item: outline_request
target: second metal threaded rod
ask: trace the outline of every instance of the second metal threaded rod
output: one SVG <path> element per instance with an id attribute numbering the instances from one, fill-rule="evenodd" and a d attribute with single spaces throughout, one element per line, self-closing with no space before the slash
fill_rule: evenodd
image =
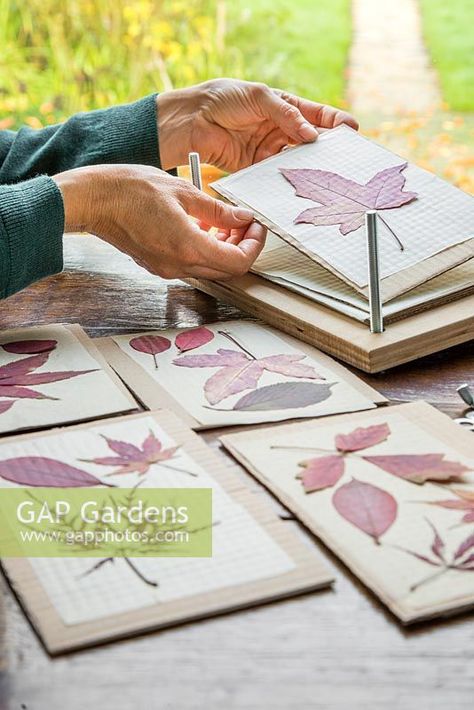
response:
<path id="1" fill-rule="evenodd" d="M 367 240 L 368 274 L 369 296 L 370 322 L 370 329 L 372 333 L 382 333 L 384 329 L 383 322 L 382 301 L 380 287 L 379 259 L 377 229 L 377 213 L 374 209 L 366 212 L 365 217 Z"/>

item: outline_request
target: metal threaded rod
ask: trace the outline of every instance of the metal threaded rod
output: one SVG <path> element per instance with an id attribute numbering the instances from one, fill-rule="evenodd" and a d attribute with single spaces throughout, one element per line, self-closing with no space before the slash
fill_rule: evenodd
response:
<path id="1" fill-rule="evenodd" d="M 188 158 L 189 156 L 189 164 L 191 175 L 192 182 L 194 186 L 200 190 L 202 190 L 202 183 L 200 162 L 200 158 L 199 153 L 195 152 L 190 152 Z"/>
<path id="2" fill-rule="evenodd" d="M 365 218 L 367 241 L 368 278 L 369 292 L 370 328 L 372 333 L 382 333 L 384 329 L 383 322 L 383 317 L 380 287 L 379 260 L 377 229 L 377 214 L 376 210 L 366 211 Z"/>

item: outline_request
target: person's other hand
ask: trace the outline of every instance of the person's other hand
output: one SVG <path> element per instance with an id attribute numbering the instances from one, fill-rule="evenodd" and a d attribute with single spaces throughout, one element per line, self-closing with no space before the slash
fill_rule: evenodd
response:
<path id="1" fill-rule="evenodd" d="M 65 231 L 85 231 L 95 234 L 129 255 L 139 264 L 151 272 L 166 278 L 195 277 L 219 280 L 246 273 L 263 248 L 266 232 L 265 228 L 253 221 L 253 214 L 248 210 L 231 206 L 210 197 L 187 182 L 152 167 L 127 165 L 101 165 L 76 169 L 57 174 L 54 178 L 62 193 L 65 211 Z M 215 235 L 203 230 L 192 217 L 219 230 Z"/>
<path id="2" fill-rule="evenodd" d="M 189 151 L 199 151 L 202 161 L 228 171 L 236 171 L 279 152 L 286 145 L 314 141 L 318 135 L 318 128 L 330 129 L 344 123 L 357 130 L 359 124 L 350 114 L 330 106 L 313 102 L 262 84 L 230 79 L 216 79 L 189 88 L 165 92 L 159 95 L 157 101 L 158 125 L 161 161 L 165 170 L 187 163 Z"/>

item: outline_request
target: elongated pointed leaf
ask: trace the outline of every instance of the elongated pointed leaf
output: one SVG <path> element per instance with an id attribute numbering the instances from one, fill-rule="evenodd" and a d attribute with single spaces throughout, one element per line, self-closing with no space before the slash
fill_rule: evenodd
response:
<path id="1" fill-rule="evenodd" d="M 105 436 L 104 437 L 103 437 L 111 450 L 120 455 L 120 457 L 129 461 L 139 461 L 145 459 L 143 452 L 136 446 L 132 444 L 118 440 L 111 439 Z"/>
<path id="2" fill-rule="evenodd" d="M 344 457 L 337 455 L 330 455 L 328 456 L 313 458 L 298 465 L 304 466 L 304 470 L 300 475 L 305 492 L 310 493 L 334 486 L 340 479 L 344 472 Z"/>
<path id="3" fill-rule="evenodd" d="M 181 367 L 198 368 L 206 368 L 232 366 L 239 365 L 252 361 L 249 357 L 243 353 L 236 351 L 225 349 L 218 349 L 216 353 L 212 354 L 192 355 L 185 355 L 173 360 L 173 364 Z"/>
<path id="4" fill-rule="evenodd" d="M 3 385 L 1 380 L 0 383 L 0 396 L 13 398 L 18 399 L 38 399 L 44 400 L 46 399 L 53 400 L 56 398 L 50 397 L 35 390 L 21 386 L 7 385 Z"/>
<path id="5" fill-rule="evenodd" d="M 280 172 L 294 187 L 298 196 L 313 200 L 322 206 L 305 210 L 297 216 L 294 223 L 311 223 L 318 226 L 323 225 L 339 224 L 341 234 L 345 235 L 360 228 L 364 222 L 365 212 L 370 209 L 387 209 L 400 207 L 417 198 L 417 193 L 404 191 L 405 177 L 401 172 L 406 168 L 407 162 L 378 172 L 364 185 L 329 171 L 310 169 L 285 169 Z"/>
<path id="6" fill-rule="evenodd" d="M 338 434 L 335 438 L 335 443 L 337 450 L 345 452 L 352 452 L 365 449 L 375 445 L 387 439 L 390 434 L 390 427 L 385 423 L 381 424 L 366 427 L 361 427 L 354 430 L 348 434 Z"/>
<path id="7" fill-rule="evenodd" d="M 461 463 L 445 460 L 444 454 L 406 454 L 378 456 L 363 456 L 365 460 L 377 466 L 387 472 L 409 481 L 421 484 L 428 480 L 443 481 L 456 480 L 469 469 Z"/>
<path id="8" fill-rule="evenodd" d="M 207 400 L 210 404 L 215 405 L 231 395 L 237 394 L 247 389 L 251 389 L 255 388 L 264 370 L 256 360 L 249 360 L 245 359 L 242 363 L 234 366 L 228 366 L 220 369 L 206 381 L 204 388 L 204 393 Z"/>
<path id="9" fill-rule="evenodd" d="M 282 354 L 262 358 L 258 360 L 261 367 L 268 371 L 284 375 L 289 377 L 293 377 L 311 379 L 326 379 L 317 372 L 313 366 L 299 362 L 306 357 L 304 354 L 296 355 L 286 355 Z"/>
<path id="10" fill-rule="evenodd" d="M 35 386 L 45 384 L 61 381 L 93 372 L 97 372 L 99 369 L 90 369 L 90 370 L 46 372 L 20 375 L 16 377 L 8 377 L 0 380 L 0 395 L 2 391 L 1 388 L 6 385 L 31 385 Z"/>
<path id="11" fill-rule="evenodd" d="M 0 461 L 0 476 L 4 479 L 19 485 L 38 487 L 82 487 L 102 485 L 101 481 L 87 472 L 58 460 L 44 457 L 32 456 L 26 456 Z"/>
<path id="12" fill-rule="evenodd" d="M 263 411 L 291 409 L 297 409 L 306 407 L 317 404 L 327 399 L 331 396 L 331 384 L 325 383 L 285 382 L 259 388 L 245 395 L 234 404 L 233 409 L 237 411 Z"/>
<path id="13" fill-rule="evenodd" d="M 432 530 L 434 535 L 433 540 L 431 547 L 431 551 L 440 561 L 445 562 L 444 556 L 445 544 L 443 540 L 434 525 L 429 520 L 427 521 L 430 526 Z"/>
<path id="14" fill-rule="evenodd" d="M 13 354 L 34 354 L 46 352 L 49 352 L 55 349 L 57 345 L 57 341 L 55 340 L 39 339 L 41 340 L 26 340 L 14 341 L 2 344 L 2 348 L 6 351 Z"/>
<path id="15" fill-rule="evenodd" d="M 6 412 L 7 411 L 13 406 L 15 402 L 13 401 L 0 401 L 0 415 Z"/>
<path id="16" fill-rule="evenodd" d="M 343 518 L 370 536 L 377 542 L 382 535 L 392 526 L 396 519 L 398 506 L 394 497 L 387 492 L 371 484 L 354 479 L 350 482 L 343 485 L 335 491 L 332 499 L 334 507 Z"/>
<path id="17" fill-rule="evenodd" d="M 171 341 L 166 337 L 155 335 L 144 335 L 146 336 L 141 336 L 131 339 L 129 343 L 131 347 L 137 351 L 148 354 L 153 355 L 159 354 L 167 350 L 171 347 Z"/>
<path id="18" fill-rule="evenodd" d="M 202 346 L 213 340 L 214 334 L 212 331 L 205 327 L 201 327 L 182 332 L 176 336 L 175 343 L 176 347 L 182 352 L 184 352 L 192 350 Z"/>
<path id="19" fill-rule="evenodd" d="M 474 549 L 474 533 L 468 536 L 459 546 L 456 551 L 454 555 L 454 559 L 457 560 L 465 555 L 470 550 Z"/>
<path id="20" fill-rule="evenodd" d="M 49 352 L 45 352 L 40 354 L 25 358 L 20 359 L 6 364 L 0 367 L 0 382 L 5 378 L 16 378 L 34 371 L 46 363 L 49 357 Z"/>

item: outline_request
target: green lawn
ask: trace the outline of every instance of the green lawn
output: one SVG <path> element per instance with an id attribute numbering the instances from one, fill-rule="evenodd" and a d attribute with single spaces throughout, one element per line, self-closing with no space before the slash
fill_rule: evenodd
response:
<path id="1" fill-rule="evenodd" d="M 227 38 L 227 42 L 236 46 L 243 56 L 245 78 L 266 82 L 319 101 L 341 105 L 344 101 L 346 61 L 351 39 L 350 0 L 245 0 L 241 2 L 229 3 L 229 24 L 232 32 Z"/>
<path id="2" fill-rule="evenodd" d="M 434 65 L 438 73 L 442 90 L 443 96 L 450 109 L 457 111 L 474 111 L 474 0 L 421 0 L 424 36 Z"/>

